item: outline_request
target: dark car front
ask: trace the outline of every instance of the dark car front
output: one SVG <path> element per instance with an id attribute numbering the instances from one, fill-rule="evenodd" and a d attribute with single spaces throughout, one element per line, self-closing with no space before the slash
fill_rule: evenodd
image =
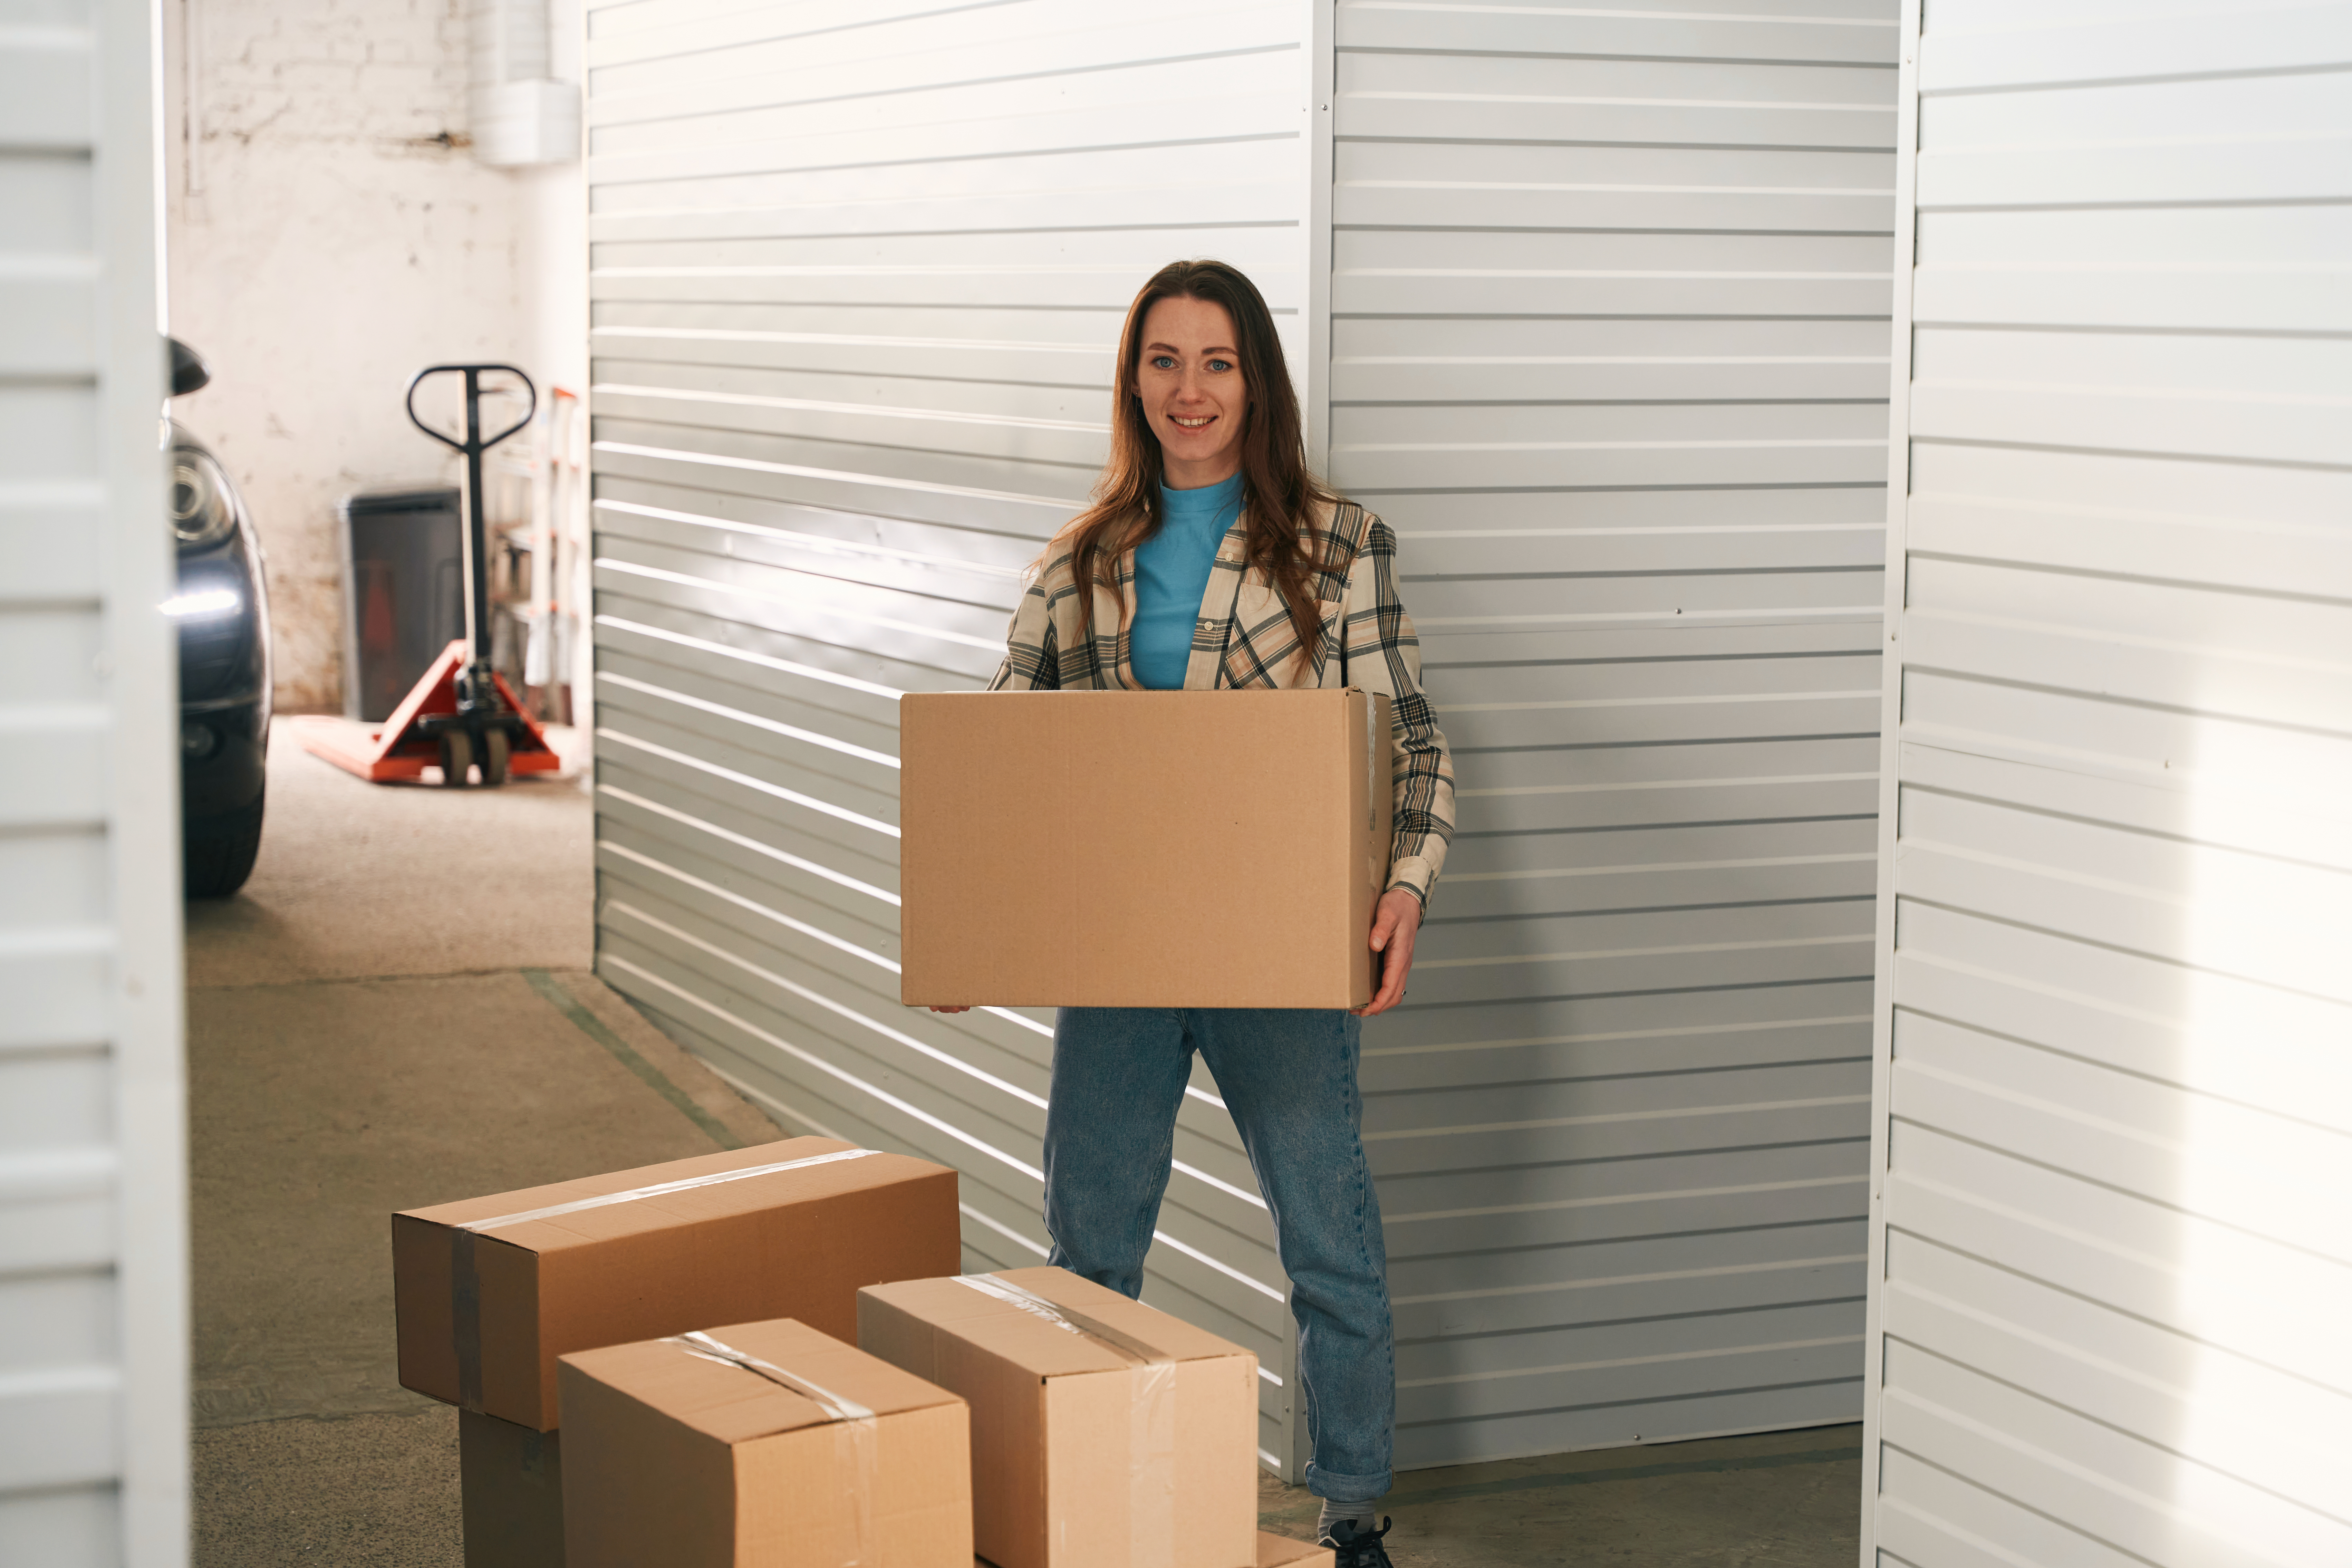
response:
<path id="1" fill-rule="evenodd" d="M 178 545 L 178 588 L 164 612 L 177 623 L 180 663 L 182 799 L 188 894 L 194 897 L 226 896 L 245 881 L 257 847 L 264 800 L 266 756 L 272 693 L 268 615 L 260 544 L 244 503 L 214 456 L 176 422 L 171 427 L 172 521 Z"/>

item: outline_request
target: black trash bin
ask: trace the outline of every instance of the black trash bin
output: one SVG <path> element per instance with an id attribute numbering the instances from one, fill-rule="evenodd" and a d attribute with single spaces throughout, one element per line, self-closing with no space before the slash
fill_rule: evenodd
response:
<path id="1" fill-rule="evenodd" d="M 460 491 L 452 486 L 355 493 L 340 507 L 346 541 L 346 715 L 364 721 L 378 722 L 389 719 L 422 675 L 450 642 L 465 636 Z"/>

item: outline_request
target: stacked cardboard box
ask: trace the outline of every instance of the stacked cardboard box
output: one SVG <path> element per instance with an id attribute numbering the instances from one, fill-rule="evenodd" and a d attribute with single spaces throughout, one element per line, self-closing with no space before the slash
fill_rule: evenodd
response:
<path id="1" fill-rule="evenodd" d="M 569 1472 L 564 1508 L 572 1568 L 962 1568 L 972 1555 L 970 1453 L 965 1405 L 952 1394 L 793 1321 L 736 1325 L 562 1357 L 560 1374 Z"/>
<path id="2" fill-rule="evenodd" d="M 859 1343 L 865 1349 L 962 1397 L 971 1409 L 975 1550 L 997 1568 L 1255 1568 L 1259 1545 L 1256 1515 L 1257 1361 L 1247 1350 L 1057 1268 L 874 1285 L 858 1292 Z"/>
<path id="3" fill-rule="evenodd" d="M 1024 1448 L 1001 1409 L 989 1414 L 991 1438 L 1013 1444 L 1010 1462 L 983 1447 L 978 1414 L 950 1391 L 793 1321 L 737 1325 L 562 1357 L 559 1369 L 571 1469 L 564 1504 L 573 1568 L 999 1568 L 974 1554 L 974 1476 L 1027 1472 L 1034 1479 L 1087 1478 L 1088 1454 L 1107 1436 L 1099 1419 L 1034 1430 L 1044 1448 Z M 1101 1568 L 1226 1561 L 1236 1538 L 1248 1544 L 1237 1568 L 1332 1568 L 1329 1550 L 1255 1531 L 1245 1512 L 1240 1531 L 1216 1528 L 1224 1551 L 1199 1552 L 1185 1538 L 1202 1521 L 1185 1514 L 1169 1532 L 1108 1538 L 1084 1555 L 1064 1551 L 1055 1560 Z M 1214 1459 L 1215 1420 L 1179 1424 L 1172 1458 L 1179 1476 Z M 1101 1404 L 1102 1373 L 1075 1373 L 1063 1392 L 1080 1391 L 1079 1406 Z M 1231 1527 L 1230 1507 L 1212 1507 L 1212 1527 Z M 1150 1403 L 1128 1408 L 1130 1423 Z"/>
<path id="4" fill-rule="evenodd" d="M 1328 1568 L 1330 1552 L 1255 1531 L 1255 1359 L 1242 1348 L 1055 1268 L 961 1277 L 954 1172 L 826 1140 L 803 1139 L 394 1215 L 395 1295 L 403 1384 L 459 1406 L 468 1568 L 602 1568 L 657 1563 L 685 1568 L 960 1568 L 968 1561 L 1001 1568 Z"/>
<path id="5" fill-rule="evenodd" d="M 403 1385 L 459 1407 L 469 1565 L 531 1568 L 562 1563 L 558 1359 L 565 1354 L 728 1324 L 790 1317 L 841 1342 L 855 1337 L 856 1291 L 866 1284 L 941 1274 L 955 1268 L 961 1253 L 955 1172 L 912 1158 L 862 1150 L 836 1140 L 804 1138 L 402 1213 L 393 1217 L 397 1344 Z"/>
<path id="6" fill-rule="evenodd" d="M 561 1435 L 460 1409 L 459 1447 L 464 1551 L 469 1568 L 495 1563 L 512 1568 L 565 1568 Z"/>

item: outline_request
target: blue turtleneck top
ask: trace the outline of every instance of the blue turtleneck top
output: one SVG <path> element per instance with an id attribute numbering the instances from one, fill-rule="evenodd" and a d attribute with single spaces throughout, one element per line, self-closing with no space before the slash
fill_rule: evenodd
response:
<path id="1" fill-rule="evenodd" d="M 1196 624 L 1220 544 L 1241 510 L 1244 477 L 1238 472 L 1217 484 L 1192 489 L 1160 489 L 1163 524 L 1156 534 L 1136 550 L 1136 612 L 1130 634 L 1130 658 L 1137 679 L 1148 689 L 1177 689 L 1183 686 Z"/>

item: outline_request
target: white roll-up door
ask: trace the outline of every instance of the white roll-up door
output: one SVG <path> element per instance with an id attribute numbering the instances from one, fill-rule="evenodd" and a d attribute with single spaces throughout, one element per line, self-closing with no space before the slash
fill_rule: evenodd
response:
<path id="1" fill-rule="evenodd" d="M 174 649 L 160 604 L 173 593 L 173 563 L 158 432 L 165 383 L 159 320 L 151 12 L 134 0 L 0 5 L 0 1563 L 56 1568 L 173 1568 L 187 1562 L 187 1300 Z"/>
<path id="2" fill-rule="evenodd" d="M 1937 1 L 1917 42 L 1916 222 L 1899 682 L 1899 834 L 1890 836 L 1883 1194 L 1867 1563 L 1947 1565 L 2338 1565 L 2352 1560 L 2352 8 Z"/>
<path id="3" fill-rule="evenodd" d="M 1602 10 L 1341 2 L 1337 11 L 1329 468 L 1338 484 L 1391 521 L 1440 721 L 1455 748 L 1462 817 L 1404 1010 L 1366 1029 L 1366 1122 L 1385 1213 L 1399 1337 L 1402 1466 L 1857 1419 L 1860 1403 L 1896 28 L 1892 0 Z"/>
<path id="4" fill-rule="evenodd" d="M 1295 337 L 1306 291 L 1303 6 L 1215 4 L 1181 14 L 1065 0 L 949 9 L 902 0 L 724 7 L 687 0 L 592 5 L 588 43 L 594 424 L 600 973 L 799 1131 L 824 1131 L 961 1167 L 970 1267 L 1031 1265 L 1042 1258 L 1040 1145 L 1050 1046 L 1046 1014 L 908 1012 L 898 998 L 896 698 L 903 691 L 977 689 L 995 669 L 1024 566 L 1084 499 L 1105 452 L 1110 356 L 1125 306 L 1148 274 L 1176 256 L 1218 255 L 1248 269 Z M 1286 1465 L 1290 1332 L 1269 1224 L 1229 1121 L 1203 1079 L 1186 1108 L 1146 1298 L 1255 1349 L 1265 1366 L 1263 1455 Z"/>

